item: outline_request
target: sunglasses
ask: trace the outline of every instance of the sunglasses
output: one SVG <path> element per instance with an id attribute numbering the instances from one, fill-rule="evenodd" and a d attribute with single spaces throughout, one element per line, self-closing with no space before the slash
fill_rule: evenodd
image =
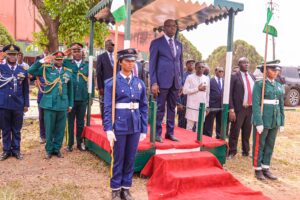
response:
<path id="1" fill-rule="evenodd" d="M 224 73 L 224 71 L 218 71 L 220 74 L 221 72 Z"/>

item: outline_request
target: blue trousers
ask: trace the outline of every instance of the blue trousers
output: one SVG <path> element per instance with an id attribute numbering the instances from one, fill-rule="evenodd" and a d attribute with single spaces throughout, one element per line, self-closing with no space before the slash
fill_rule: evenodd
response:
<path id="1" fill-rule="evenodd" d="M 165 112 L 165 107 L 167 102 L 167 126 L 166 135 L 174 135 L 174 127 L 175 115 L 175 111 L 178 95 L 179 90 L 175 88 L 174 83 L 171 88 L 167 89 L 161 89 L 160 87 L 160 92 L 157 98 L 157 113 L 156 128 L 156 132 L 157 136 L 161 136 L 162 132 L 162 123 Z"/>
<path id="2" fill-rule="evenodd" d="M 21 132 L 20 133 L 23 123 L 23 110 L 12 110 L 4 109 L 0 108 L 1 112 L 3 121 L 2 126 L 2 131 L 3 151 L 7 153 L 10 153 L 15 154 L 20 152 Z"/>
<path id="3" fill-rule="evenodd" d="M 39 117 L 39 122 L 40 134 L 40 138 L 42 139 L 46 139 L 45 127 L 44 122 L 44 112 L 43 107 L 42 109 L 39 105 L 38 107 Z"/>
<path id="4" fill-rule="evenodd" d="M 114 144 L 113 150 L 114 150 L 113 154 L 112 171 L 112 176 L 110 181 L 110 185 L 113 191 L 122 188 L 127 188 L 131 187 L 132 183 L 132 178 L 134 171 L 134 166 L 135 158 L 139 141 L 140 134 L 138 133 L 131 134 L 125 135 L 117 135 L 117 132 L 116 135 L 116 140 L 117 140 Z"/>

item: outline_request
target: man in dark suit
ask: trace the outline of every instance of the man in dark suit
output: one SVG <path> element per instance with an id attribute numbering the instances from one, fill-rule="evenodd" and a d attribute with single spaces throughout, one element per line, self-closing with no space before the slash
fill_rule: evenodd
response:
<path id="1" fill-rule="evenodd" d="M 217 67 L 215 70 L 215 77 L 211 78 L 210 81 L 210 93 L 209 104 L 209 108 L 222 108 L 222 103 L 224 84 L 224 78 L 223 80 L 224 75 L 224 71 L 223 67 Z M 221 122 L 222 112 L 223 111 L 220 110 L 216 111 L 210 111 L 208 115 L 206 117 L 204 125 L 204 132 L 203 130 L 204 135 L 206 135 L 210 137 L 212 137 L 213 128 L 213 124 L 216 117 L 216 137 L 217 139 L 221 138 L 220 132 L 221 130 Z"/>
<path id="2" fill-rule="evenodd" d="M 104 99 L 104 83 L 105 81 L 113 76 L 114 56 L 113 54 L 114 50 L 114 43 L 111 39 L 107 39 L 105 43 L 105 47 L 106 51 L 97 57 L 96 71 L 97 77 L 97 83 L 99 95 L 100 104 L 101 114 L 103 115 L 104 110 L 103 106 L 102 99 Z"/>
<path id="3" fill-rule="evenodd" d="M 252 94 L 253 86 L 255 82 L 255 78 L 252 74 L 248 72 L 249 60 L 245 57 L 243 57 L 238 60 L 239 71 L 232 74 L 231 79 L 230 89 L 229 106 L 229 120 L 231 124 L 229 136 L 229 159 L 234 157 L 237 153 L 237 145 L 239 136 L 240 128 L 242 133 L 242 156 L 249 156 L 250 147 L 249 144 L 249 140 L 251 132 L 252 103 Z"/>
<path id="4" fill-rule="evenodd" d="M 175 109 L 178 96 L 182 91 L 183 64 L 182 59 L 183 55 L 182 50 L 182 44 L 177 40 L 174 37 L 177 30 L 177 25 L 175 20 L 169 19 L 164 22 L 164 34 L 163 36 L 152 41 L 150 47 L 150 57 L 149 64 L 150 74 L 151 90 L 154 96 L 157 97 L 157 107 L 156 136 L 156 141 L 162 142 L 161 133 L 162 135 L 162 122 L 165 112 L 165 107 L 167 102 L 167 128 L 165 138 L 174 141 L 178 141 L 174 134 Z"/>

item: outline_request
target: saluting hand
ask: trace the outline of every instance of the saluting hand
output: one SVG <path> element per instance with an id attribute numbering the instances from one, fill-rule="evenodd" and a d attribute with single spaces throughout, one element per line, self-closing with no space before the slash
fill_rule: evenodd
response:
<path id="1" fill-rule="evenodd" d="M 50 55 L 48 57 L 47 55 L 44 59 L 44 63 L 48 64 L 52 63 L 55 59 L 57 57 Z"/>
<path id="2" fill-rule="evenodd" d="M 2 62 L 5 58 L 6 57 L 6 53 L 4 52 L 0 52 L 0 62 Z"/>
<path id="3" fill-rule="evenodd" d="M 71 48 L 67 48 L 63 53 L 68 57 L 72 54 L 72 49 Z"/>

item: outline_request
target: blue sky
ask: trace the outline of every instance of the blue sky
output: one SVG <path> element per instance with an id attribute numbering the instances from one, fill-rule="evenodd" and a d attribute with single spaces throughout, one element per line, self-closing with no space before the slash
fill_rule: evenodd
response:
<path id="1" fill-rule="evenodd" d="M 300 2 L 296 0 L 277 0 L 272 1 L 278 5 L 274 17 L 276 23 L 276 27 L 278 32 L 278 36 L 275 40 L 276 44 L 276 59 L 280 59 L 282 63 L 292 65 L 300 65 L 300 32 L 299 17 L 298 15 L 300 6 Z M 262 32 L 266 19 L 267 0 L 236 0 L 234 1 L 244 3 L 244 11 L 238 13 L 235 18 L 234 40 L 240 39 L 244 40 L 255 47 L 259 54 L 263 56 L 265 48 L 265 36 Z M 184 31 L 184 35 L 200 50 L 205 60 L 214 49 L 221 45 L 226 45 L 227 41 L 227 35 L 228 17 L 227 19 L 208 25 L 202 24 L 195 30 L 188 32 Z M 272 60 L 272 41 L 270 36 L 267 60 Z"/>

